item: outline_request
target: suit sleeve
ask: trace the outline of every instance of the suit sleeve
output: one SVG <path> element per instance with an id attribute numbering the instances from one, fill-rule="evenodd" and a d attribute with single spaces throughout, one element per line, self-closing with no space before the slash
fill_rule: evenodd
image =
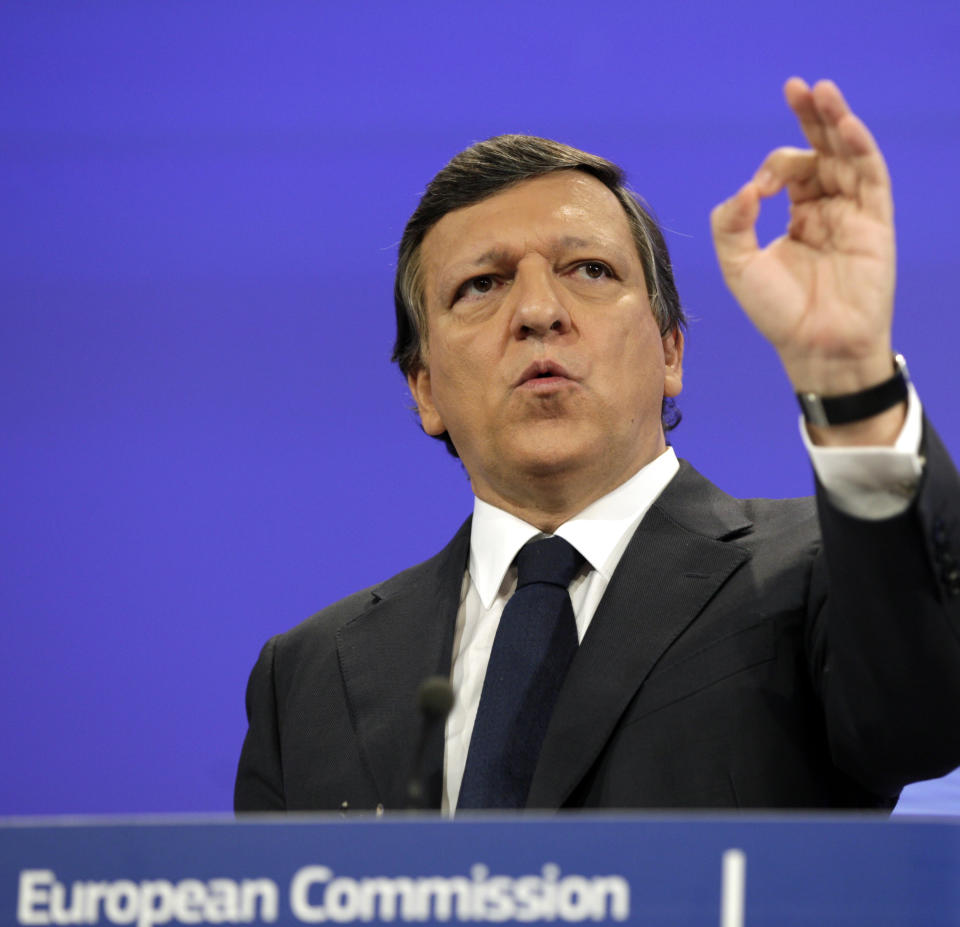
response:
<path id="1" fill-rule="evenodd" d="M 834 763 L 876 794 L 894 797 L 909 782 L 943 776 L 960 764 L 960 572 L 960 477 L 934 430 L 925 421 L 923 451 L 927 464 L 915 497 L 905 513 L 878 521 L 867 521 L 844 514 L 830 504 L 825 492 L 818 489 L 818 505 L 824 548 L 811 580 L 811 636 L 808 649 L 812 672 L 822 703 Z"/>
<path id="2" fill-rule="evenodd" d="M 272 638 L 263 648 L 250 676 L 246 693 L 246 708 L 248 728 L 239 760 L 234 796 L 234 808 L 237 813 L 252 812 L 285 811 L 286 807 L 280 746 L 276 694 L 274 680 L 274 666 L 277 638 Z"/>

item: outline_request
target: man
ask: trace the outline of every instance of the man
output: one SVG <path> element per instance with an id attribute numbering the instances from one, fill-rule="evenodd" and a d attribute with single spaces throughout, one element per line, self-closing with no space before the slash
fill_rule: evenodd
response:
<path id="1" fill-rule="evenodd" d="M 960 481 L 892 356 L 894 245 L 889 179 L 878 147 L 832 83 L 792 79 L 784 91 L 812 149 L 777 148 L 742 189 L 712 212 L 712 226 L 722 274 L 746 312 L 776 350 L 807 412 L 806 439 L 819 477 L 817 501 L 734 500 L 676 459 L 663 434 L 682 384 L 683 320 L 662 235 L 608 162 L 544 140 L 507 136 L 468 148 L 433 180 L 404 234 L 397 273 L 398 359 L 428 434 L 445 440 L 467 469 L 476 498 L 473 517 L 437 557 L 323 611 L 265 646 L 247 689 L 249 722 L 235 790 L 238 811 L 403 808 L 409 777 L 421 771 L 431 806 L 444 808 L 705 807 L 891 808 L 905 783 L 944 774 L 960 762 L 960 575 L 956 568 Z M 456 699 L 443 732 L 415 759 L 421 724 L 414 707 L 418 684 L 433 673 L 450 678 Z M 785 236 L 760 250 L 754 230 L 761 200 L 786 188 L 793 204 Z M 528 560 L 565 560 L 565 578 L 523 578 Z"/>

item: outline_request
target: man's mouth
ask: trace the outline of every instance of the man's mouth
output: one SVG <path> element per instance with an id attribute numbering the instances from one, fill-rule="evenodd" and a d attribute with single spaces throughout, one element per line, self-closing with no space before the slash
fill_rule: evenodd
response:
<path id="1" fill-rule="evenodd" d="M 542 389 L 574 382 L 567 370 L 561 365 L 553 361 L 544 359 L 533 362 L 525 369 L 515 384 L 517 388 L 536 389 Z"/>

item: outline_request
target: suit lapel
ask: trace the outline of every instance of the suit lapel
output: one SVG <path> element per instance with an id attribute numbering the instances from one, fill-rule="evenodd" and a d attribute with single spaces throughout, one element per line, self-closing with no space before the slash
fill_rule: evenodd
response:
<path id="1" fill-rule="evenodd" d="M 627 705 L 665 651 L 690 624 L 729 576 L 749 558 L 748 552 L 724 539 L 748 529 L 751 523 L 744 516 L 740 503 L 723 493 L 685 464 L 639 525 L 610 582 L 566 678 L 543 745 L 528 800 L 528 807 L 559 808 L 599 756 Z"/>
<path id="2" fill-rule="evenodd" d="M 405 806 L 404 788 L 413 770 L 414 752 L 423 728 L 416 702 L 418 686 L 428 676 L 437 674 L 449 677 L 453 635 L 469 548 L 470 526 L 469 518 L 446 548 L 434 558 L 399 575 L 372 590 L 372 602 L 368 608 L 337 631 L 338 656 L 353 726 L 384 806 L 396 808 Z M 428 791 L 428 805 L 439 808 L 442 779 L 443 743 L 442 724 L 428 743 L 424 760 Z"/>

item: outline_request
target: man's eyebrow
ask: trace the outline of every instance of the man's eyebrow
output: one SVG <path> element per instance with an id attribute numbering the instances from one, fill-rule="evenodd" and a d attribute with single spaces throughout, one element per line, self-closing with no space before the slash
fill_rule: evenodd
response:
<path id="1" fill-rule="evenodd" d="M 472 265 L 477 266 L 487 263 L 498 263 L 509 258 L 509 251 L 503 248 L 495 247 L 489 249 L 472 261 Z"/>
<path id="2" fill-rule="evenodd" d="M 572 248 L 589 247 L 601 244 L 603 243 L 597 239 L 586 239 L 575 236 L 564 236 L 557 240 L 557 243 L 563 247 Z"/>
<path id="3" fill-rule="evenodd" d="M 600 239 L 587 239 L 576 236 L 563 236 L 552 241 L 554 248 L 580 248 L 598 246 L 606 243 Z M 511 253 L 508 249 L 500 247 L 493 247 L 484 252 L 471 262 L 474 266 L 490 263 L 497 263 L 509 259 Z"/>
<path id="4" fill-rule="evenodd" d="M 482 264 L 498 264 L 502 261 L 506 261 L 510 259 L 510 252 L 508 248 L 502 248 L 494 247 L 485 251 L 477 258 L 470 263 L 475 267 L 479 267 Z"/>

